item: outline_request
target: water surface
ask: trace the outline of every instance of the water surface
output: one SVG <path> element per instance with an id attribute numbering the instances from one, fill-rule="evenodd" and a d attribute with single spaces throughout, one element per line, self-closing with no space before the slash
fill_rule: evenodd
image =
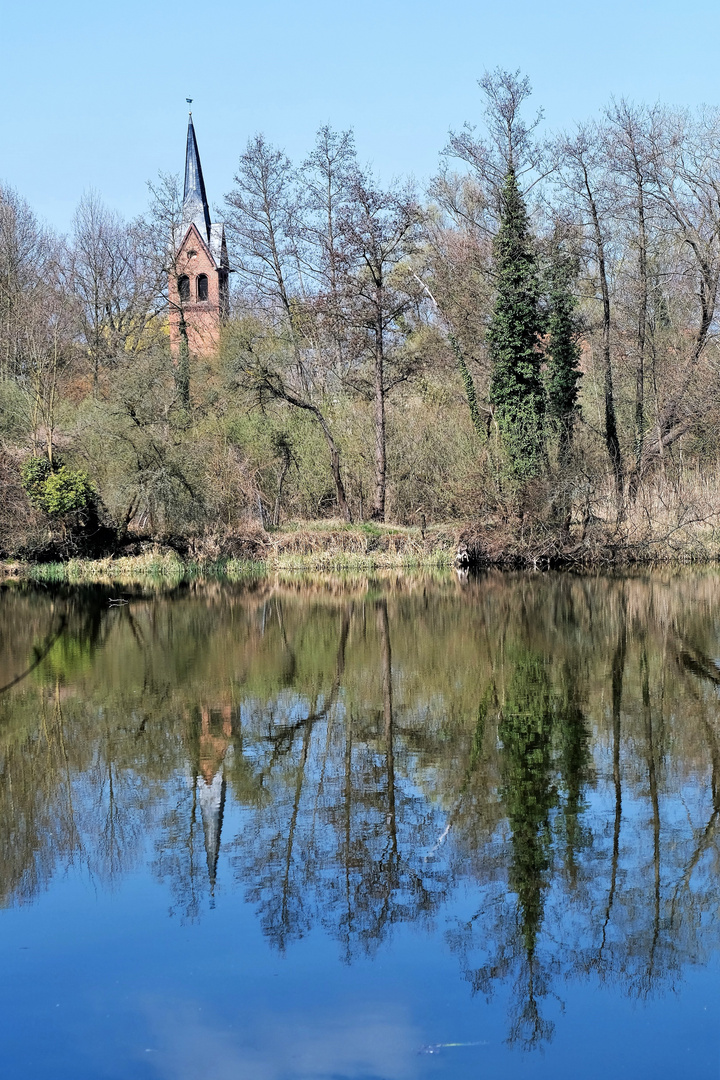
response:
<path id="1" fill-rule="evenodd" d="M 620 578 L 493 574 L 473 579 L 405 577 L 263 581 L 244 587 L 201 585 L 163 595 L 138 590 L 5 588 L 0 595 L 0 1002 L 4 1075 L 38 1080 L 248 1078 L 255 1080 L 410 1080 L 477 1077 L 718 1077 L 720 1063 L 718 1029 L 720 746 L 720 576 L 709 571 Z"/>

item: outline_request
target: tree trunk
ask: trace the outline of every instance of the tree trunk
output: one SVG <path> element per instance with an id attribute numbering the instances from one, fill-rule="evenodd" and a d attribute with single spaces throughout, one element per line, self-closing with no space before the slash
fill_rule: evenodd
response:
<path id="1" fill-rule="evenodd" d="M 375 423 L 375 490 L 373 510 L 371 516 L 372 520 L 385 521 L 386 473 L 386 443 L 384 365 L 381 284 L 377 288 L 377 311 L 375 331 L 374 415 Z"/>
<path id="2" fill-rule="evenodd" d="M 609 288 L 607 280 L 604 243 L 596 204 L 589 181 L 587 170 L 584 170 L 585 188 L 592 219 L 602 297 L 603 313 L 602 339 L 603 345 L 604 393 L 605 415 L 605 440 L 613 471 L 615 486 L 618 522 L 624 518 L 624 495 L 623 491 L 624 473 L 622 457 L 617 430 L 612 373 L 610 338 L 611 326 L 611 318 Z"/>
<path id="3" fill-rule="evenodd" d="M 636 159 L 635 168 L 638 202 L 638 271 L 640 282 L 640 291 L 637 334 L 637 345 L 634 431 L 635 441 L 635 462 L 630 476 L 628 491 L 630 499 L 634 502 L 636 497 L 641 473 L 644 444 L 645 417 L 644 412 L 644 365 L 646 338 L 648 298 L 647 263 L 647 242 L 643 179 Z"/>
<path id="4" fill-rule="evenodd" d="M 389 623 L 386 600 L 382 600 L 377 607 L 377 622 L 382 653 L 383 714 L 384 724 L 387 788 L 387 820 L 392 854 L 396 857 L 398 851 L 396 806 L 394 748 L 393 703 L 392 694 L 392 667 Z"/>
<path id="5" fill-rule="evenodd" d="M 179 332 L 180 339 L 179 352 L 176 363 L 175 381 L 182 407 L 186 409 L 190 408 L 190 378 L 189 345 L 187 328 L 182 307 L 180 307 Z"/>
<path id="6" fill-rule="evenodd" d="M 336 490 L 336 494 L 339 511 L 346 521 L 352 522 L 352 515 L 348 504 L 340 470 L 340 455 L 326 420 L 319 408 L 310 402 L 305 400 L 277 381 L 266 377 L 264 383 L 266 388 L 274 397 L 279 398 L 298 408 L 305 410 L 313 416 L 323 432 L 329 450 L 331 467 Z"/>

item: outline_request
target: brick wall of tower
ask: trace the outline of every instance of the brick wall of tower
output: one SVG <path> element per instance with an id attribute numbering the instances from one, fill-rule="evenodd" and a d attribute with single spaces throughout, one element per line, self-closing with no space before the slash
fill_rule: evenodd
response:
<path id="1" fill-rule="evenodd" d="M 181 335 L 180 328 L 182 314 L 186 328 L 190 355 L 205 356 L 216 351 L 219 343 L 220 324 L 222 315 L 221 306 L 220 272 L 196 229 L 192 226 L 180 248 L 169 276 L 169 324 L 171 349 L 174 356 L 178 356 Z M 206 275 L 208 289 L 207 300 L 198 300 L 198 280 L 202 275 Z M 188 277 L 190 295 L 188 300 L 181 301 L 179 290 L 179 281 L 184 276 Z"/>

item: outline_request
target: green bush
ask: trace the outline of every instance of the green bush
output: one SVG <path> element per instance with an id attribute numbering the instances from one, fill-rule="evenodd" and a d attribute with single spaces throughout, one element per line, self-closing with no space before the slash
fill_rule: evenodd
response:
<path id="1" fill-rule="evenodd" d="M 94 501 L 94 494 L 87 475 L 84 471 L 68 469 L 65 465 L 56 472 L 51 473 L 45 482 L 45 509 L 50 515 L 57 516 L 73 512 L 81 512 L 88 509 Z"/>
<path id="2" fill-rule="evenodd" d="M 51 472 L 50 462 L 44 457 L 32 457 L 25 461 L 21 468 L 21 481 L 31 503 L 37 508 L 44 509 L 45 484 Z"/>
<path id="3" fill-rule="evenodd" d="M 23 486 L 31 502 L 37 507 L 54 517 L 87 510 L 94 504 L 95 496 L 86 473 L 82 470 L 70 469 L 63 464 L 54 472 L 46 458 L 30 458 L 23 464 L 21 472 Z"/>

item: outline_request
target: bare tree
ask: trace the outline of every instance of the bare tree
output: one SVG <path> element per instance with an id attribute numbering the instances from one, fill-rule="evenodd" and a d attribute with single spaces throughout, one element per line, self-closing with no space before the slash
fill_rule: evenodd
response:
<path id="1" fill-rule="evenodd" d="M 624 463 L 618 434 L 611 348 L 611 298 L 608 263 L 608 252 L 611 217 L 615 209 L 612 188 L 608 181 L 607 170 L 609 165 L 604 134 L 598 127 L 579 127 L 575 135 L 562 140 L 559 149 L 561 164 L 557 181 L 564 200 L 587 239 L 585 254 L 599 287 L 601 310 L 602 361 L 605 429 L 604 436 L 613 471 L 618 517 L 622 518 L 624 501 Z"/>
<path id="2" fill-rule="evenodd" d="M 536 133 L 544 114 L 540 109 L 531 121 L 526 121 L 522 114 L 523 105 L 533 92 L 528 77 L 521 77 L 520 71 L 510 72 L 498 68 L 491 72 L 486 71 L 478 83 L 485 97 L 485 137 L 478 136 L 476 126 L 466 123 L 460 132 L 451 132 L 449 142 L 443 153 L 446 158 L 459 160 L 469 165 L 489 204 L 498 213 L 500 209 L 500 195 L 507 173 L 513 169 L 524 197 L 542 179 L 552 171 L 554 161 L 545 142 L 537 138 Z"/>
<path id="3" fill-rule="evenodd" d="M 163 286 L 164 266 L 156 259 L 147 226 L 142 222 L 127 224 L 116 214 L 105 207 L 95 192 L 89 191 L 83 198 L 74 216 L 69 279 L 69 285 L 79 302 L 78 306 L 80 329 L 87 348 L 95 389 L 101 368 L 151 343 L 150 327 L 158 314 Z"/>
<path id="4" fill-rule="evenodd" d="M 54 446 L 58 407 L 62 385 L 62 376 L 73 359 L 73 334 L 76 312 L 72 297 L 65 286 L 60 260 L 46 265 L 46 270 L 53 270 L 52 277 L 31 292 L 30 302 L 25 307 L 19 341 L 21 352 L 21 364 L 16 379 L 26 398 L 35 454 L 43 447 L 51 467 L 55 465 Z"/>
<path id="5" fill-rule="evenodd" d="M 260 324 L 255 320 L 250 338 L 243 332 L 233 344 L 235 371 L 241 373 L 242 384 L 262 395 L 272 397 L 306 413 L 319 425 L 327 444 L 339 511 L 349 521 L 351 516 L 340 468 L 340 455 L 324 405 L 324 383 L 316 378 L 317 367 L 306 364 L 308 349 L 312 356 L 313 335 L 308 326 L 308 306 L 303 287 L 299 247 L 301 243 L 300 202 L 295 173 L 286 155 L 268 144 L 261 134 L 252 139 L 241 157 L 234 189 L 226 197 L 229 208 L 229 230 L 236 247 L 235 256 L 248 301 L 259 304 L 268 327 L 266 348 L 258 348 L 257 333 Z M 283 337 L 291 344 L 289 352 L 282 344 Z"/>
<path id="6" fill-rule="evenodd" d="M 187 326 L 185 318 L 185 305 L 189 299 L 180 287 L 180 280 L 184 272 L 178 258 L 186 227 L 183 216 L 183 196 L 179 175 L 160 172 L 157 182 L 148 184 L 151 197 L 150 211 L 145 223 L 146 234 L 159 276 L 158 293 L 165 307 L 176 317 L 179 340 L 178 354 L 175 360 L 175 385 L 182 406 L 187 409 L 190 403 L 190 352 Z M 175 283 L 173 289 L 168 288 L 171 280 Z"/>
<path id="7" fill-rule="evenodd" d="M 51 267 L 54 261 L 55 240 L 39 223 L 28 205 L 12 189 L 0 187 L 0 378 L 7 379 L 20 375 L 26 367 L 27 341 L 25 331 L 28 321 L 34 322 L 32 313 L 45 294 L 45 282 L 54 275 Z"/>
<path id="8" fill-rule="evenodd" d="M 412 189 L 393 188 L 382 191 L 369 175 L 358 174 L 353 186 L 353 203 L 342 221 L 342 231 L 346 245 L 347 271 L 344 285 L 350 318 L 364 333 L 367 353 L 372 359 L 372 392 L 374 405 L 375 453 L 375 485 L 372 519 L 385 520 L 386 482 L 386 429 L 385 406 L 388 393 L 409 375 L 413 360 L 397 348 L 406 335 L 403 319 L 424 292 L 407 261 L 419 243 L 421 211 Z"/>
<path id="9" fill-rule="evenodd" d="M 235 265 L 242 281 L 251 294 L 271 309 L 279 308 L 295 335 L 296 330 L 292 296 L 297 290 L 297 240 L 299 201 L 295 172 L 291 163 L 283 151 L 270 145 L 261 133 L 250 140 L 240 159 L 232 190 L 225 196 L 228 209 L 228 230 L 235 247 Z"/>
<path id="10" fill-rule="evenodd" d="M 633 252 L 635 265 L 632 274 L 623 277 L 622 296 L 631 308 L 629 315 L 635 355 L 634 402 L 634 459 L 629 479 L 629 497 L 634 500 L 641 475 L 647 422 L 645 400 L 646 354 L 648 345 L 651 247 L 657 226 L 657 205 L 652 196 L 651 180 L 654 148 L 663 125 L 662 111 L 657 107 L 650 109 L 634 106 L 623 99 L 612 104 L 606 114 L 609 127 L 608 149 L 614 163 L 612 179 L 619 198 L 618 211 L 627 231 L 622 242 L 628 253 Z"/>
<path id="11" fill-rule="evenodd" d="M 665 129 L 654 141 L 651 179 L 653 198 L 665 212 L 682 253 L 674 275 L 681 288 L 689 282 L 691 287 L 684 290 L 696 311 L 687 311 L 683 334 L 686 345 L 674 359 L 674 372 L 658 415 L 656 444 L 646 455 L 646 468 L 701 420 L 713 400 L 700 392 L 702 365 L 716 316 L 720 275 L 720 110 L 705 110 L 696 117 L 680 112 L 667 119 Z"/>
<path id="12" fill-rule="evenodd" d="M 329 352 L 330 376 L 342 379 L 353 361 L 353 344 L 347 321 L 344 317 L 342 285 L 347 267 L 341 223 L 352 205 L 353 187 L 359 173 L 352 131 L 336 132 L 326 125 L 318 131 L 314 148 L 303 164 L 299 177 L 302 188 L 302 218 L 300 226 L 301 242 L 298 247 L 307 293 L 312 292 L 312 334 L 318 360 Z"/>

